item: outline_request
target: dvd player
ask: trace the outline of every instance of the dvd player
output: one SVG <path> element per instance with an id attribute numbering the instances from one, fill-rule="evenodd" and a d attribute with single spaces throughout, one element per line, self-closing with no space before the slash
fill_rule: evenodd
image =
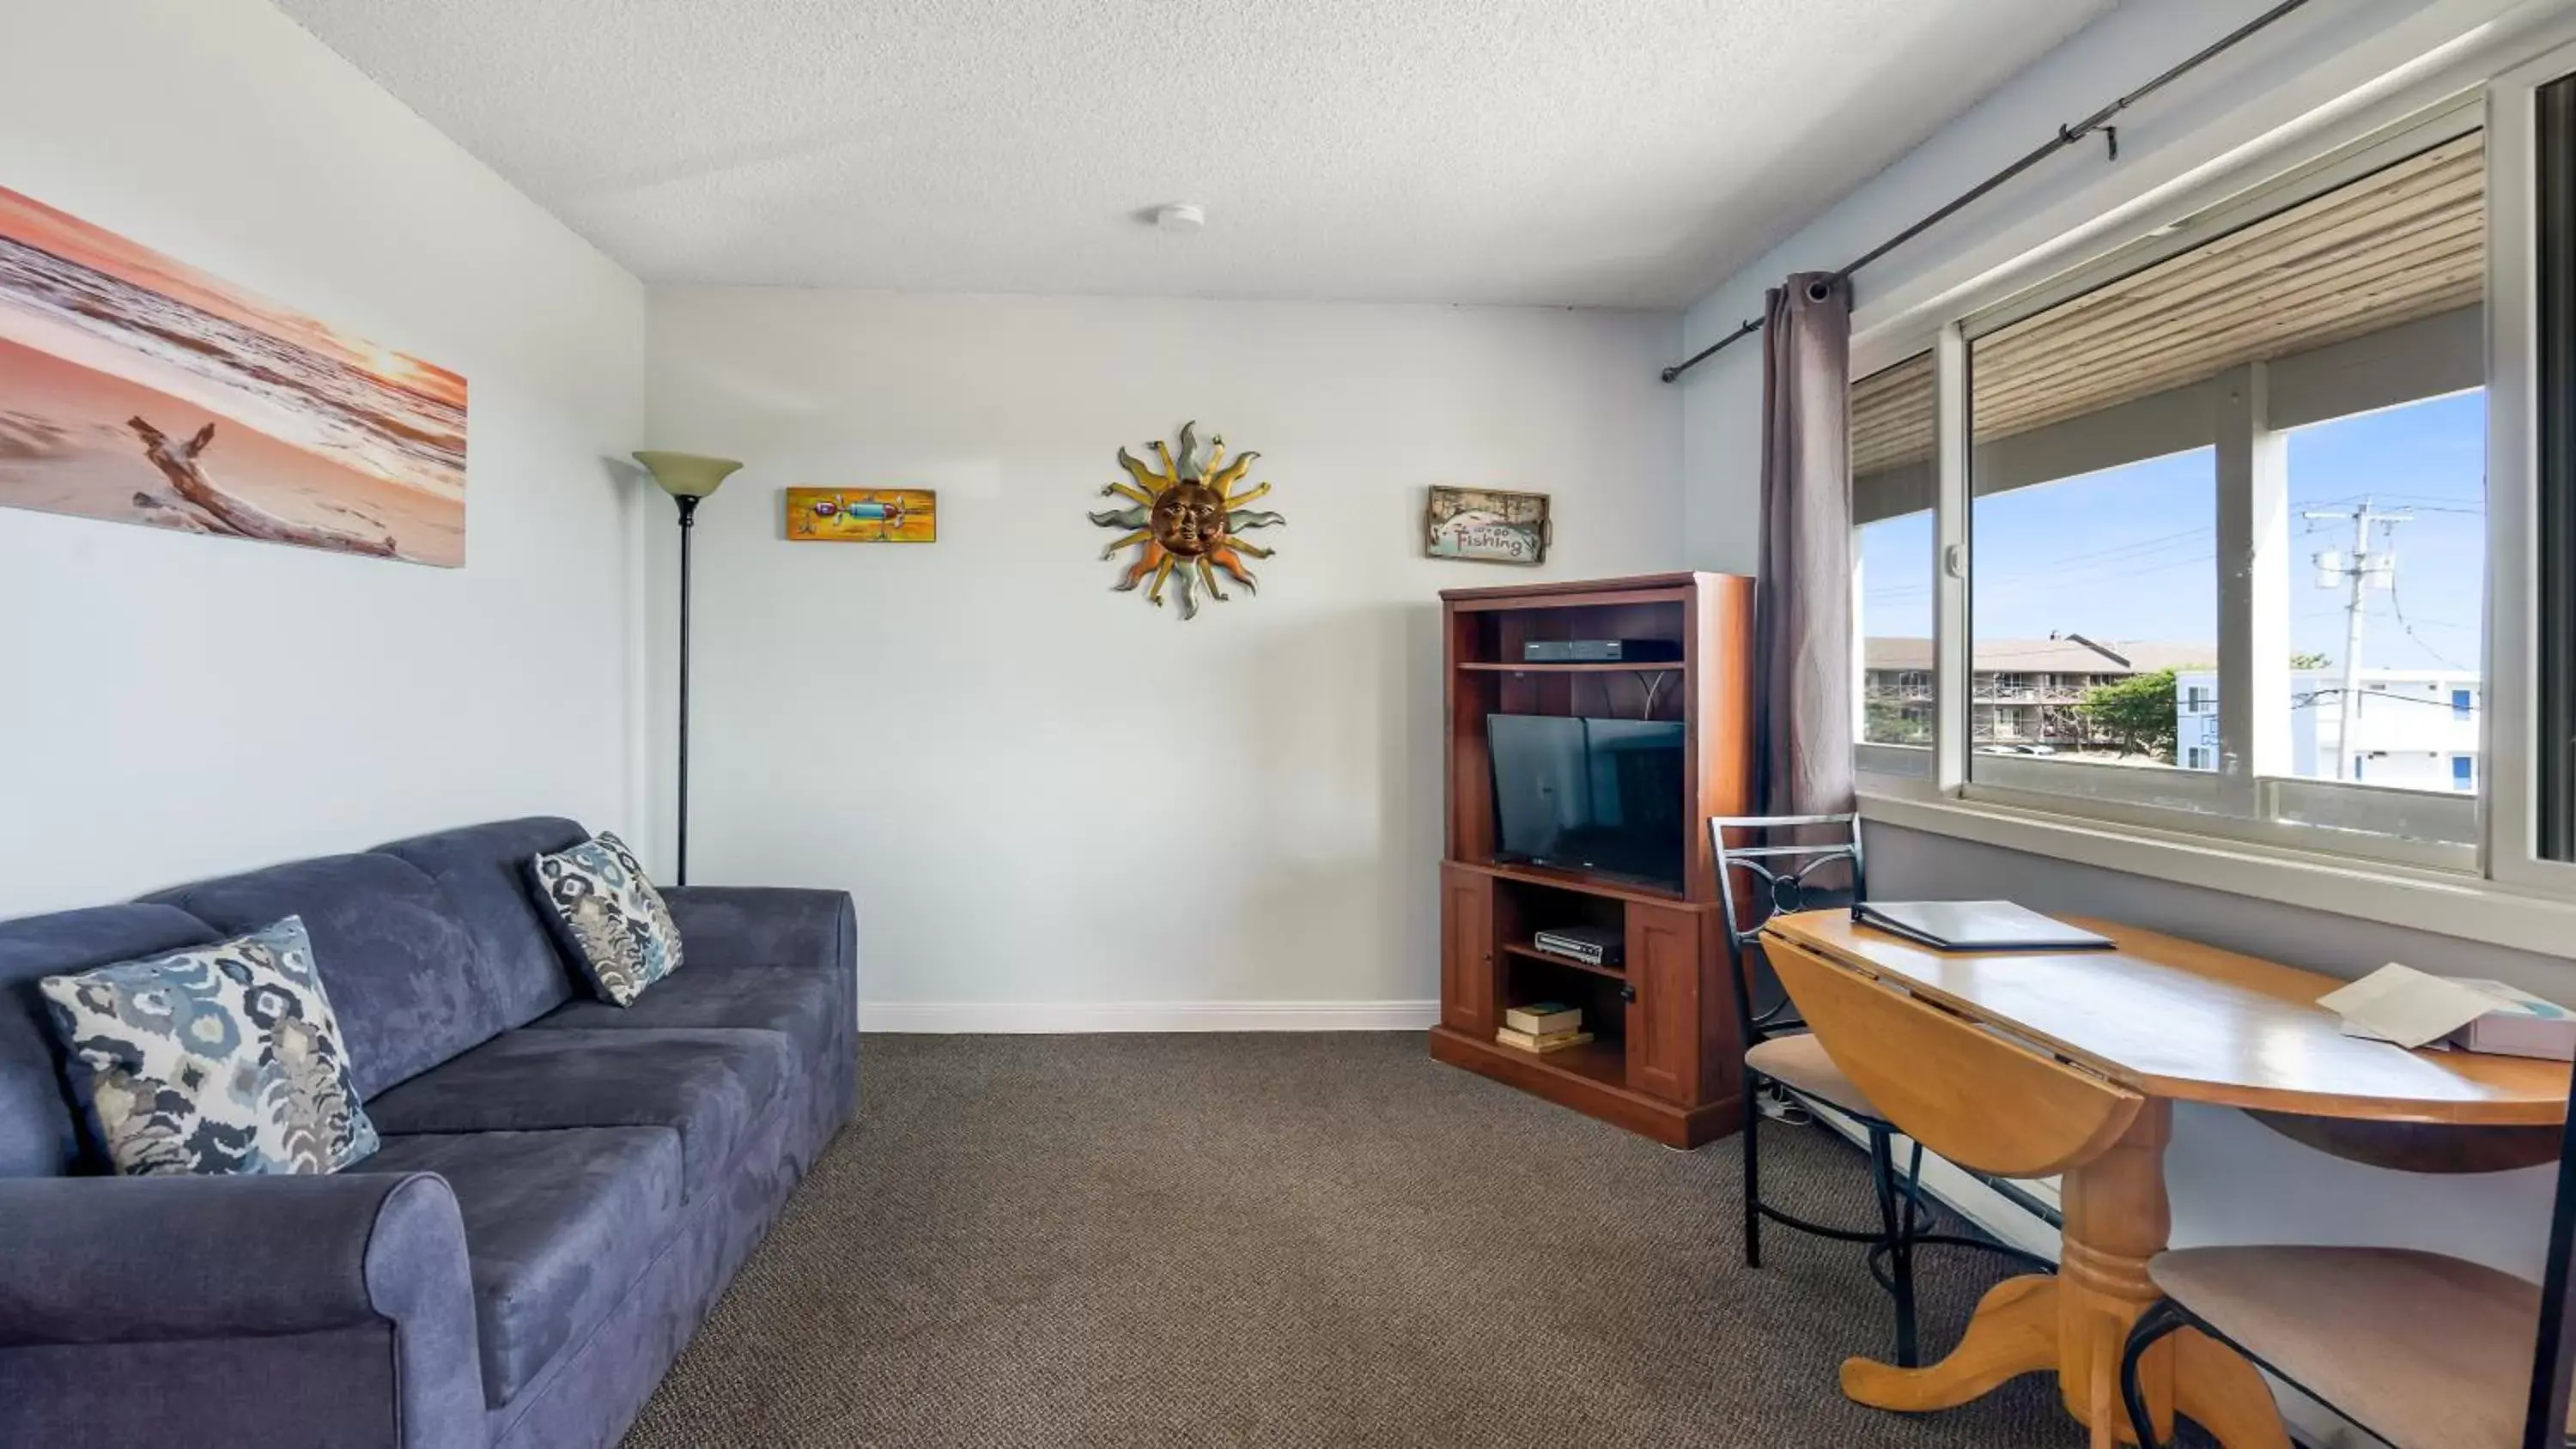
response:
<path id="1" fill-rule="evenodd" d="M 1532 939 L 1536 949 L 1596 966 L 1612 966 L 1620 964 L 1623 954 L 1622 932 L 1615 927 L 1585 926 L 1537 931 Z"/>
<path id="2" fill-rule="evenodd" d="M 1523 643 L 1523 663 L 1621 662 L 1675 662 L 1681 659 L 1681 645 L 1672 641 L 1648 639 L 1572 639 L 1568 640 L 1528 640 Z"/>

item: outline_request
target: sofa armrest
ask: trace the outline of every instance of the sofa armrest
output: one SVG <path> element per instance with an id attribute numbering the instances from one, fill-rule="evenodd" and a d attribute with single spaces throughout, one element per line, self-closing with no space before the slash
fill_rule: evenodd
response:
<path id="1" fill-rule="evenodd" d="M 388 1443 L 414 1449 L 483 1444 L 483 1400 L 471 1284 L 460 1208 L 445 1180 L 429 1174 L 371 1174 L 360 1171 L 335 1175 L 0 1178 L 0 1361 L 40 1362 L 43 1391 L 64 1402 L 19 1406 L 53 1423 L 82 1423 L 82 1400 L 129 1398 L 147 1387 L 119 1381 L 111 1346 L 195 1343 L 217 1356 L 222 1342 L 350 1330 L 390 1330 L 392 1402 L 380 1405 Z M 312 1384 L 271 1384 L 279 1393 L 329 1401 L 359 1390 L 318 1376 Z M 222 1423 L 198 1423 L 193 1431 L 221 1439 Z M 96 1372 L 83 1371 L 84 1350 L 98 1361 Z"/>
<path id="2" fill-rule="evenodd" d="M 855 983 L 857 945 L 855 904 L 848 892 L 813 889 L 703 886 L 669 888 L 662 892 L 681 937 L 684 963 L 692 967 L 703 964 L 722 968 L 788 966 L 829 969 L 836 977 Z"/>

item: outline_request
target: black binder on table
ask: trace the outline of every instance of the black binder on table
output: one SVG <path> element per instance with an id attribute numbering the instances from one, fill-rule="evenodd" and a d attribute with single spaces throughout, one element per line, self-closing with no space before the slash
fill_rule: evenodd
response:
<path id="1" fill-rule="evenodd" d="M 2116 943 L 2100 934 L 2061 922 L 2008 901 L 1863 902 L 1852 905 L 1852 920 L 1937 949 L 1966 952 L 2037 950 L 2112 949 Z"/>

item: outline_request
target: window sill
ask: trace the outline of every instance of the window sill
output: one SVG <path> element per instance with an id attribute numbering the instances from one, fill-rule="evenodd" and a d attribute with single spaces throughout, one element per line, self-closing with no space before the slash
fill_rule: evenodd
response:
<path id="1" fill-rule="evenodd" d="M 2082 817 L 1940 796 L 1925 781 L 1864 775 L 1858 808 L 1866 820 L 2147 877 L 2562 958 L 2576 939 L 2576 900 L 2525 891 L 2478 877 L 2175 833 Z"/>

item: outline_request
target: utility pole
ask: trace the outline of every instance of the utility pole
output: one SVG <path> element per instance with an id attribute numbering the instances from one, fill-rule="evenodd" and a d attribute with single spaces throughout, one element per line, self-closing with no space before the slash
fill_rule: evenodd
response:
<path id="1" fill-rule="evenodd" d="M 2318 588 L 2347 588 L 2347 636 L 2343 659 L 2336 743 L 2335 779 L 2348 781 L 2353 775 L 2356 758 L 2354 744 L 2360 695 L 2359 662 L 2364 629 L 2366 592 L 2371 588 L 2392 589 L 2396 560 L 2393 548 L 2371 549 L 2370 529 L 2375 525 L 2390 533 L 2396 524 L 2413 520 L 2411 514 L 2375 511 L 2367 494 L 2351 509 L 2303 511 L 2302 518 L 2309 521 L 2350 520 L 2355 527 L 2350 555 L 2332 549 L 2315 555 Z"/>

